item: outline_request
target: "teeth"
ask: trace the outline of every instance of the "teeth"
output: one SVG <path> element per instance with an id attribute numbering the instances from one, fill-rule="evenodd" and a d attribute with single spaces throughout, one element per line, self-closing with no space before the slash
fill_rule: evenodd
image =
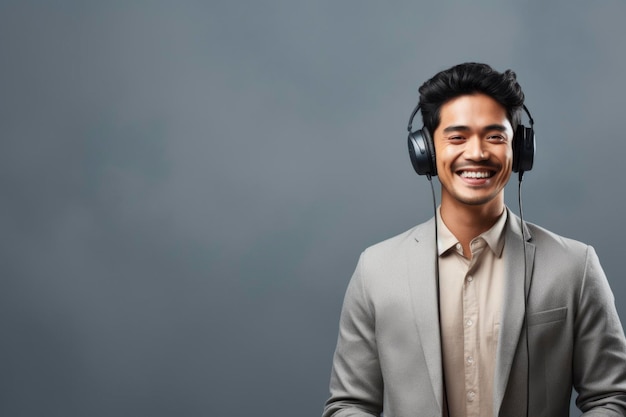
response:
<path id="1" fill-rule="evenodd" d="M 490 172 L 483 172 L 467 171 L 463 171 L 461 174 L 462 177 L 467 178 L 488 178 L 492 175 L 491 174 Z"/>

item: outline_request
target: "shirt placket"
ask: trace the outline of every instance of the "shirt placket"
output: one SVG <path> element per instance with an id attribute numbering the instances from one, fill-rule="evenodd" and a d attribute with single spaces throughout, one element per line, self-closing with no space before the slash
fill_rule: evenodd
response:
<path id="1" fill-rule="evenodd" d="M 482 251 L 482 246 L 477 242 L 472 242 L 472 259 L 464 279 L 463 292 L 463 313 L 464 347 L 465 381 L 466 409 L 466 417 L 480 417 L 479 376 L 479 369 L 476 362 L 479 357 L 479 312 L 477 284 L 473 274 L 476 268 L 477 259 Z"/>

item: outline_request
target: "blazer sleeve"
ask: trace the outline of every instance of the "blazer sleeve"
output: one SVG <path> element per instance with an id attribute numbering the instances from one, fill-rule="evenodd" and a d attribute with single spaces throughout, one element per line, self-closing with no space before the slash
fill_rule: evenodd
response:
<path id="1" fill-rule="evenodd" d="M 376 343 L 375 330 L 375 316 L 364 278 L 365 258 L 362 254 L 348 286 L 344 300 L 340 319 L 338 340 L 334 356 L 330 385 L 330 397 L 326 402 L 323 417 L 348 417 L 378 416 L 382 413 L 383 399 L 383 382 Z"/>
<path id="2" fill-rule="evenodd" d="M 626 343 L 623 330 L 614 303 L 614 298 L 597 256 L 592 247 L 587 247 L 586 265 L 578 303 L 578 309 L 575 319 L 575 341 L 573 363 L 574 386 L 578 394 L 576 402 L 585 417 L 598 416 L 626 416 Z"/>

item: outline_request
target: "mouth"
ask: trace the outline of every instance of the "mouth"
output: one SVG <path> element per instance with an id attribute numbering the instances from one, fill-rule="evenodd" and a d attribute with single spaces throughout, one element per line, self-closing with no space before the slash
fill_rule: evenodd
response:
<path id="1" fill-rule="evenodd" d="M 457 172 L 457 174 L 463 178 L 470 179 L 487 179 L 492 177 L 495 175 L 495 171 L 489 170 L 462 170 Z"/>

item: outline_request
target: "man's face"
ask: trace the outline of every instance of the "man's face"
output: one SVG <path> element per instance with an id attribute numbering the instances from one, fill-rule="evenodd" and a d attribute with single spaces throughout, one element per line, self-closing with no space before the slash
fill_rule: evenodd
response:
<path id="1" fill-rule="evenodd" d="M 459 204 L 475 206 L 491 204 L 500 205 L 504 203 L 503 190 L 510 177 L 512 166 L 512 147 L 513 131 L 504 108 L 492 98 L 483 94 L 462 95 L 444 104 L 440 111 L 440 122 L 434 134 L 437 170 L 442 189 L 442 204 Z"/>

